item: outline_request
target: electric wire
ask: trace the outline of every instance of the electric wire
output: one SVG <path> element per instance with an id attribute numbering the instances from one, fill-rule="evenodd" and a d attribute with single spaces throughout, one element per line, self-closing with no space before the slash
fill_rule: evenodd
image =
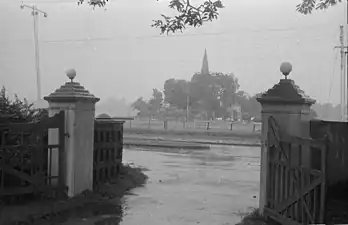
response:
<path id="1" fill-rule="evenodd" d="M 40 42 L 45 44 L 50 43 L 54 44 L 55 43 L 66 43 L 83 42 L 108 41 L 129 40 L 163 39 L 175 38 L 196 37 L 203 37 L 210 36 L 214 37 L 219 36 L 230 36 L 237 37 L 241 35 L 245 35 L 245 33 L 252 34 L 261 33 L 266 34 L 273 33 L 285 33 L 293 31 L 301 31 L 305 30 L 307 31 L 313 29 L 317 29 L 323 26 L 324 25 L 317 25 L 305 26 L 300 28 L 296 27 L 280 28 L 254 29 L 236 28 L 229 32 L 221 31 L 216 32 L 196 33 L 181 33 L 166 35 L 143 35 L 130 37 L 124 36 L 97 37 L 75 38 L 62 39 L 54 40 L 40 40 Z M 23 42 L 30 41 L 32 40 L 21 39 L 11 40 L 17 42 Z M 266 40 L 272 38 L 269 36 L 261 39 Z M 322 38 L 317 35 L 316 34 L 314 39 Z M 293 37 L 287 37 L 286 39 L 293 39 Z"/>
<path id="2" fill-rule="evenodd" d="M 192 33 L 169 35 L 146 35 L 131 37 L 131 38 L 124 36 L 125 37 L 120 36 L 108 37 L 93 37 L 74 39 L 49 40 L 42 41 L 45 43 L 56 43 L 73 42 L 77 42 L 100 41 L 114 41 L 118 39 L 134 39 L 138 40 L 147 39 L 176 38 L 191 37 L 216 36 L 232 36 L 243 35 L 244 32 L 255 33 L 261 33 L 280 32 L 299 31 L 303 29 L 307 29 L 305 30 L 311 29 L 318 28 L 318 26 L 307 26 L 309 27 L 295 28 L 279 28 L 257 29 L 233 29 L 233 32 L 218 32 L 196 33 Z"/>

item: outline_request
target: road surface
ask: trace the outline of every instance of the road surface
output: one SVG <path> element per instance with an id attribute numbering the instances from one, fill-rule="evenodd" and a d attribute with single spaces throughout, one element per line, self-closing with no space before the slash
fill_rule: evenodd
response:
<path id="1" fill-rule="evenodd" d="M 209 225 L 213 224 L 220 225 L 236 224 L 241 218 L 241 214 L 250 211 L 250 207 L 257 207 L 258 203 L 260 148 L 256 147 L 218 146 L 212 146 L 211 150 L 182 150 L 176 151 L 163 149 L 154 151 L 124 149 L 124 161 L 146 168 L 149 179 L 145 187 L 133 190 L 133 194 L 125 197 L 125 213 L 121 225 L 170 225 L 189 225 L 194 224 Z"/>

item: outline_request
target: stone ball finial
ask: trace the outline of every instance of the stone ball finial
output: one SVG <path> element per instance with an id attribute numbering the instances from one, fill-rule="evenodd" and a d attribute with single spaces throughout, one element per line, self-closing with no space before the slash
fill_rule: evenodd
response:
<path id="1" fill-rule="evenodd" d="M 287 76 L 291 73 L 292 69 L 292 67 L 291 63 L 287 62 L 283 62 L 280 67 L 280 70 L 285 77 L 286 80 L 287 78 Z"/>
<path id="2" fill-rule="evenodd" d="M 76 76 L 76 70 L 74 69 L 70 69 L 66 71 L 67 76 L 71 81 L 72 83 L 73 81 L 73 80 Z"/>

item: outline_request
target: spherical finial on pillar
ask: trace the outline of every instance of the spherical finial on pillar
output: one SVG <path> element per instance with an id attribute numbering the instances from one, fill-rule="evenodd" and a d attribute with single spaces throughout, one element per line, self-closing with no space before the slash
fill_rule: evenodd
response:
<path id="1" fill-rule="evenodd" d="M 286 80 L 287 78 L 287 76 L 291 73 L 292 69 L 292 67 L 291 63 L 287 62 L 283 62 L 280 67 L 280 70 L 285 77 Z"/>
<path id="2" fill-rule="evenodd" d="M 76 77 L 76 73 L 75 69 L 70 69 L 66 71 L 67 76 L 71 81 L 72 82 L 74 81 L 72 80 Z"/>

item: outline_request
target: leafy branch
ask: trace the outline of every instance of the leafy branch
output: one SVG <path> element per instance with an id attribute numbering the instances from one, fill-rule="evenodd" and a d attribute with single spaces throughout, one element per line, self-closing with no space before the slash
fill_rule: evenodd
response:
<path id="1" fill-rule="evenodd" d="M 306 15 L 311 14 L 313 10 L 324 10 L 330 7 L 342 2 L 342 0 L 302 0 L 302 3 L 298 4 L 296 7 L 296 11 Z"/>
<path id="2" fill-rule="evenodd" d="M 93 6 L 94 9 L 96 6 L 101 7 L 105 7 L 105 5 L 110 1 L 108 0 L 78 0 L 78 5 L 80 5 L 86 2 L 88 5 Z"/>
<path id="3" fill-rule="evenodd" d="M 224 7 L 221 0 L 206 0 L 203 4 L 195 6 L 191 4 L 190 0 L 169 0 L 169 8 L 176 10 L 179 14 L 173 17 L 170 17 L 165 15 L 161 15 L 163 19 L 159 20 L 154 20 L 151 27 L 159 28 L 161 30 L 161 34 L 167 33 L 167 36 L 170 32 L 174 33 L 179 30 L 182 32 L 187 26 L 199 27 L 205 22 L 212 21 L 218 18 L 218 10 Z M 85 3 L 92 6 L 93 8 L 98 7 L 104 7 L 110 0 L 78 0 L 78 5 Z"/>
<path id="4" fill-rule="evenodd" d="M 210 0 L 206 0 L 203 4 L 196 6 L 191 4 L 190 0 L 170 0 L 169 4 L 169 8 L 177 10 L 179 14 L 173 17 L 170 17 L 162 14 L 163 20 L 154 20 L 151 26 L 156 28 L 160 28 L 162 34 L 166 33 L 167 35 L 171 32 L 174 33 L 177 31 L 182 31 L 188 26 L 195 27 L 199 27 L 203 25 L 203 23 L 217 19 L 219 15 L 218 10 L 225 7 L 220 0 L 216 0 L 214 1 Z"/>

